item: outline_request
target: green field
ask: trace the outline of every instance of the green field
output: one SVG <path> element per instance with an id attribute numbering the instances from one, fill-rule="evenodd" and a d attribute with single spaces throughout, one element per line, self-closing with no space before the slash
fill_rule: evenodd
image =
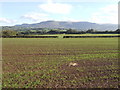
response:
<path id="1" fill-rule="evenodd" d="M 116 36 L 120 35 L 120 34 L 91 34 L 87 33 L 89 34 L 47 34 L 35 35 L 32 36 L 60 36 L 62 35 L 63 36 Z"/>
<path id="2" fill-rule="evenodd" d="M 119 79 L 118 70 L 118 38 L 89 38 L 65 39 L 51 38 L 53 39 L 45 38 L 47 39 L 33 38 L 3 38 L 3 84 L 2 82 L 3 88 L 9 87 L 10 88 L 118 88 L 118 82 L 119 84 L 118 77 Z M 70 62 L 77 63 L 77 65 L 75 66 L 70 66 Z"/>
<path id="3" fill-rule="evenodd" d="M 119 36 L 120 34 L 91 34 L 87 33 L 89 34 L 45 34 L 41 35 L 43 34 L 39 35 L 33 35 L 35 34 L 31 35 L 26 35 L 29 36 L 58 36 L 59 38 L 63 38 L 63 36 Z"/>

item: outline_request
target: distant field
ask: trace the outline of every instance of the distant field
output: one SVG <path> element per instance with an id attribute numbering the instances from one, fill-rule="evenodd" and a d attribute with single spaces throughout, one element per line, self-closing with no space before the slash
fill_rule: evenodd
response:
<path id="1" fill-rule="evenodd" d="M 63 38 L 63 36 L 120 36 L 120 34 L 44 34 L 42 35 L 27 35 L 30 36 L 58 36 L 59 38 Z"/>
<path id="2" fill-rule="evenodd" d="M 9 87 L 14 88 L 67 88 L 77 88 L 75 87 L 84 88 L 118 88 L 119 79 L 118 70 L 119 70 L 118 63 L 118 38 L 93 38 L 63 39 L 52 38 L 47 39 L 35 38 L 3 38 L 3 88 Z M 77 63 L 77 65 L 75 66 L 70 66 L 70 62 Z M 87 34 L 82 34 L 85 35 Z"/>
<path id="3" fill-rule="evenodd" d="M 120 35 L 120 34 L 43 34 L 42 36 L 116 36 Z M 40 36 L 42 35 L 32 35 L 35 36 Z"/>

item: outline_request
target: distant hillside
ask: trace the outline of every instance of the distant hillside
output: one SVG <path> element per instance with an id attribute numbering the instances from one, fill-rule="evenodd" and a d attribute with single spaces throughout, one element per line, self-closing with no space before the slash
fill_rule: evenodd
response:
<path id="1" fill-rule="evenodd" d="M 111 31 L 109 30 L 116 30 L 118 28 L 117 24 L 100 24 L 88 22 L 75 22 L 61 21 L 46 21 L 42 22 L 33 24 L 28 24 L 16 25 L 13 27 L 18 28 L 51 28 L 49 29 L 58 28 L 63 28 L 67 29 L 70 28 L 79 30 L 83 30 L 94 29 L 103 31 L 107 30 Z"/>

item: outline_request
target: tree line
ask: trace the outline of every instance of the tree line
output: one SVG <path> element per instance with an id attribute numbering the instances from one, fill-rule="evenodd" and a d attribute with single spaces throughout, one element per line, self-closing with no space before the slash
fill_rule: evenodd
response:
<path id="1" fill-rule="evenodd" d="M 114 31 L 98 31 L 93 29 L 89 29 L 85 31 L 80 31 L 73 29 L 62 30 L 56 29 L 52 29 L 50 30 L 32 30 L 22 31 L 8 30 L 4 30 L 0 32 L 0 35 L 5 36 L 20 36 L 31 35 L 35 35 L 50 34 L 84 34 L 88 33 L 93 34 L 120 34 L 120 29 L 118 29 Z"/>

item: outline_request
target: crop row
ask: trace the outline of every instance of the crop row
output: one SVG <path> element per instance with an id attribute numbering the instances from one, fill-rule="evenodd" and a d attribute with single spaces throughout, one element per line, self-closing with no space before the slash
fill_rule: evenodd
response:
<path id="1" fill-rule="evenodd" d="M 2 84 L 5 89 L 5 87 L 20 88 L 72 88 L 76 88 L 74 87 L 83 88 L 100 88 L 98 87 L 107 88 L 118 88 L 119 79 L 118 72 L 118 52 L 118 39 L 116 38 L 107 38 L 102 39 L 98 38 L 94 39 L 90 38 L 91 39 L 34 39 L 14 39 L 4 38 L 3 41 L 3 82 Z M 68 65 L 72 62 L 77 64 L 77 66 L 72 66 Z"/>

